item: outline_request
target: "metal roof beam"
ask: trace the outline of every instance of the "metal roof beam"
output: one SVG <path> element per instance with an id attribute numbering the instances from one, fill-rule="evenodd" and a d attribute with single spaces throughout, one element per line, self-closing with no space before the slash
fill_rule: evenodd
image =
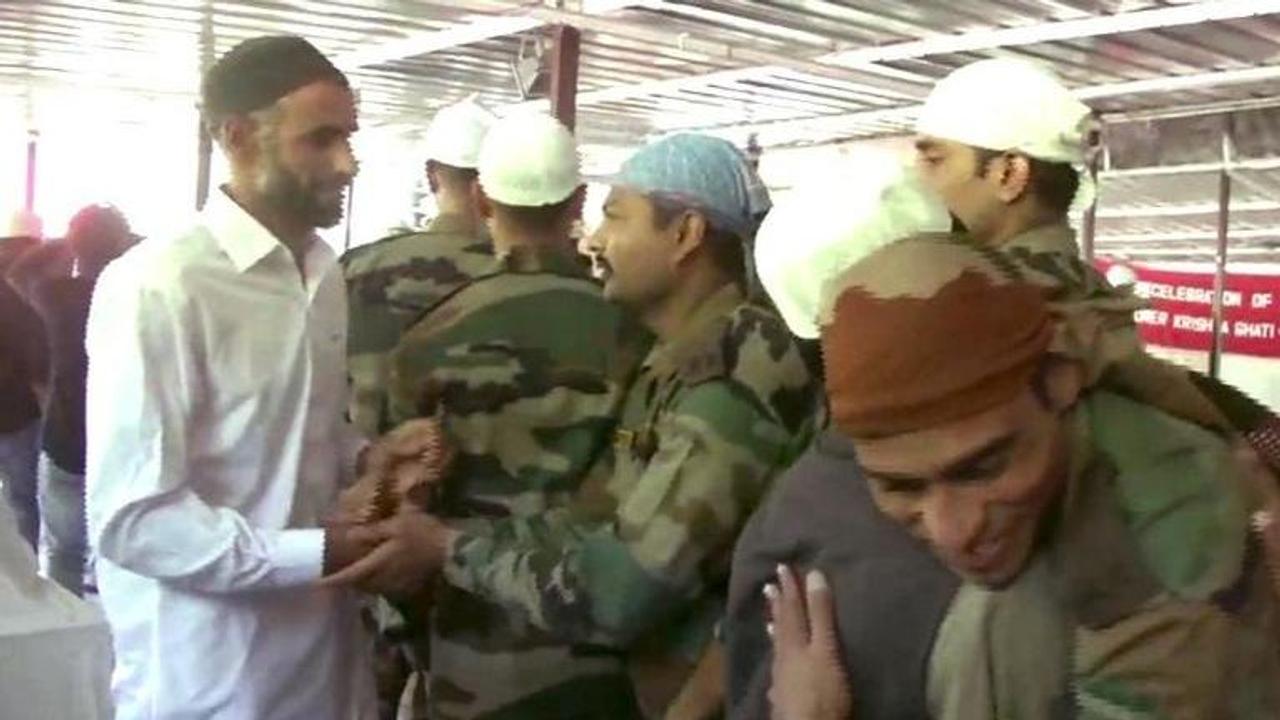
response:
<path id="1" fill-rule="evenodd" d="M 1075 89 L 1075 94 L 1082 99 L 1097 99 L 1144 94 L 1193 90 L 1280 80 L 1280 65 L 1264 65 L 1234 70 L 1227 70 L 1090 86 Z M 737 141 L 751 134 L 759 134 L 759 142 L 766 146 L 780 144 L 768 140 L 766 135 L 770 133 L 784 134 L 805 131 L 817 134 L 840 134 L 844 129 L 855 125 L 889 120 L 907 123 L 913 121 L 921 105 L 905 104 L 889 108 L 742 125 L 695 128 Z M 1166 169 L 1144 169 L 1142 173 L 1161 172 L 1168 173 Z M 1245 163 L 1238 163 L 1233 167 L 1243 167 Z"/>
<path id="2" fill-rule="evenodd" d="M 344 69 L 354 69 L 432 53 L 532 30 L 548 24 L 546 20 L 527 14 L 482 17 L 467 23 L 462 23 L 437 31 L 413 35 L 368 48 L 346 53 L 335 58 L 335 64 Z M 637 4 L 638 0 L 584 0 L 582 7 L 584 15 L 605 14 Z"/>
<path id="3" fill-rule="evenodd" d="M 1099 235 L 1097 240 L 1101 243 L 1127 243 L 1133 245 L 1140 245 L 1149 243 L 1176 242 L 1199 242 L 1216 240 L 1218 236 L 1216 230 L 1206 232 L 1182 232 L 1131 234 L 1119 234 Z M 1280 239 L 1280 227 L 1272 228 L 1230 230 L 1229 237 L 1234 240 L 1267 239 Z"/>
<path id="4" fill-rule="evenodd" d="M 1219 172 L 1224 169 L 1231 171 L 1256 170 L 1273 170 L 1280 169 L 1280 157 L 1268 158 L 1238 159 L 1225 164 L 1221 162 L 1187 164 L 1120 169 L 1100 172 L 1099 177 L 1108 179 L 1115 178 L 1149 177 L 1156 176 L 1170 176 L 1211 173 Z"/>
<path id="5" fill-rule="evenodd" d="M 525 16 L 495 16 L 457 25 L 438 31 L 405 37 L 397 40 L 344 54 L 335 58 L 335 64 L 347 71 L 367 66 L 379 65 L 397 60 L 413 57 L 527 31 L 544 25 L 541 21 Z"/>
<path id="6" fill-rule="evenodd" d="M 876 65 L 854 69 L 797 57 L 786 53 L 737 44 L 689 33 L 679 33 L 614 18 L 607 18 L 570 11 L 530 6 L 526 13 L 550 23 L 564 23 L 597 33 L 644 41 L 650 45 L 697 54 L 724 62 L 747 62 L 748 66 L 662 80 L 627 84 L 581 93 L 578 100 L 581 105 L 615 102 L 631 98 L 670 93 L 711 84 L 738 81 L 790 70 L 837 80 L 855 85 L 869 94 L 899 100 L 914 100 L 922 98 L 932 80 L 926 76 L 889 67 Z M 638 0 L 637 7 L 660 8 L 662 3 L 651 0 Z M 542 106 L 542 101 L 531 101 L 521 106 Z"/>
<path id="7" fill-rule="evenodd" d="M 1187 217 L 1216 214 L 1219 209 L 1217 203 L 1198 203 L 1192 204 L 1153 206 L 1129 206 L 1099 207 L 1097 218 L 1112 220 L 1175 217 Z M 1280 211 L 1280 202 L 1265 200 L 1231 202 L 1231 213 L 1264 212 Z"/>
<path id="8" fill-rule="evenodd" d="M 1125 259 L 1138 258 L 1175 258 L 1213 260 L 1215 252 L 1211 249 L 1200 250 L 1190 247 L 1167 247 L 1137 248 L 1130 246 L 1120 246 L 1116 247 L 1099 247 L 1099 255 L 1106 257 L 1117 257 Z M 1231 253 L 1234 260 L 1243 257 L 1262 257 L 1272 259 L 1280 257 L 1280 249 L 1265 247 L 1231 247 Z"/>
<path id="9" fill-rule="evenodd" d="M 993 29 L 937 36 L 918 40 L 840 52 L 824 57 L 822 61 L 849 66 L 904 60 L 943 54 L 973 52 L 1158 29 L 1245 18 L 1280 12 L 1280 0 L 1211 0 L 1169 7 L 1104 15 L 1082 19 L 1049 22 L 1019 27 Z"/>
<path id="10" fill-rule="evenodd" d="M 873 72 L 891 70 L 880 63 L 926 57 L 939 54 L 990 50 L 1043 43 L 1252 17 L 1264 14 L 1280 13 L 1280 0 L 1210 0 L 1205 2 L 1019 27 L 937 36 L 923 39 L 824 54 L 802 61 L 806 65 L 845 67 Z M 777 71 L 781 67 L 797 68 L 795 58 L 784 58 L 787 62 L 766 61 L 760 66 L 707 73 L 668 80 L 619 86 L 581 95 L 578 102 L 585 104 L 614 101 L 626 98 L 674 92 L 685 88 L 711 84 L 733 82 Z"/>

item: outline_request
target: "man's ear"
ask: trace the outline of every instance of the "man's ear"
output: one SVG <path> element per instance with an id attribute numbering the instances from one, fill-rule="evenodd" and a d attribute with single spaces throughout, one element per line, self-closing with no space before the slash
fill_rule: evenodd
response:
<path id="1" fill-rule="evenodd" d="M 232 158 L 238 160 L 250 160 L 256 157 L 260 150 L 260 142 L 258 136 L 258 123 L 247 115 L 231 115 L 223 120 L 215 135 L 220 141 L 227 154 Z"/>
<path id="2" fill-rule="evenodd" d="M 674 264 L 680 264 L 693 254 L 703 243 L 709 230 L 705 216 L 695 211 L 686 211 L 676 220 L 677 228 L 673 260 Z"/>
<path id="3" fill-rule="evenodd" d="M 438 194 L 440 185 L 437 168 L 439 168 L 435 160 L 427 160 L 425 164 L 425 173 L 428 183 L 430 191 L 433 195 Z"/>
<path id="4" fill-rule="evenodd" d="M 493 204 L 484 192 L 482 187 L 478 181 L 471 184 L 471 190 L 475 208 L 480 218 L 487 221 L 493 217 L 494 211 Z"/>
<path id="5" fill-rule="evenodd" d="M 1025 156 L 1017 154 L 1006 154 L 992 161 L 991 170 L 998 174 L 999 184 L 998 196 L 1005 203 L 1012 204 L 1027 194 L 1030 184 L 1032 171 L 1030 159 Z"/>
<path id="6" fill-rule="evenodd" d="M 1045 376 L 1045 394 L 1051 410 L 1056 414 L 1061 414 L 1075 406 L 1084 390 L 1085 380 L 1084 369 L 1080 363 L 1063 359 L 1051 358 Z"/>
<path id="7" fill-rule="evenodd" d="M 570 202 L 568 210 L 571 221 L 577 221 L 582 220 L 586 197 L 586 185 L 580 185 L 569 198 Z"/>

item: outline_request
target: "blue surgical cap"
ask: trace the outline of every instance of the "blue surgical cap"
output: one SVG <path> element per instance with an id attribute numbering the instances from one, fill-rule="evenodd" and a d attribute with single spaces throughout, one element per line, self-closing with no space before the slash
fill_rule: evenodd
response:
<path id="1" fill-rule="evenodd" d="M 645 146 L 625 162 L 618 174 L 608 179 L 609 184 L 630 189 L 652 197 L 668 199 L 704 212 L 713 226 L 732 232 L 745 239 L 753 234 L 761 217 L 772 207 L 768 192 L 744 153 L 726 140 L 704 135 L 684 133 L 673 135 Z"/>

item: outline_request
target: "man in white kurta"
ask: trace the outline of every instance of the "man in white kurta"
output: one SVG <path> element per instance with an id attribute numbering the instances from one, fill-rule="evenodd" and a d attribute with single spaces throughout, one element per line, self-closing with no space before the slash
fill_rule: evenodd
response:
<path id="1" fill-rule="evenodd" d="M 316 584 L 344 551 L 341 533 L 321 527 L 352 467 L 354 436 L 344 422 L 346 309 L 341 274 L 333 251 L 313 233 L 341 217 L 342 189 L 356 172 L 347 138 L 355 129 L 355 109 L 344 77 L 301 38 L 258 38 L 230 51 L 206 78 L 204 112 L 231 162 L 233 182 L 214 193 L 190 230 L 177 237 L 146 240 L 106 269 L 95 292 L 88 332 L 88 513 L 103 606 L 112 629 L 116 659 L 113 686 L 119 720 L 363 720 L 373 716 L 370 665 L 353 595 Z"/>

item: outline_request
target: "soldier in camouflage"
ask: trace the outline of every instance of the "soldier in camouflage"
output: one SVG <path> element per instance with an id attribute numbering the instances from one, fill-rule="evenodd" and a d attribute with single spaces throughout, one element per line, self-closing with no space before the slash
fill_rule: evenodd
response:
<path id="1" fill-rule="evenodd" d="M 1140 400 L 1155 402 L 1176 415 L 1218 431 L 1238 433 L 1251 440 L 1256 450 L 1265 451 L 1267 434 L 1275 432 L 1276 418 L 1270 411 L 1233 388 L 1145 355 L 1133 324 L 1133 312 L 1144 305 L 1127 292 L 1115 290 L 1093 266 L 1082 259 L 1067 217 L 1071 206 L 1093 195 L 1092 182 L 1079 172 L 1091 111 L 1077 100 L 1048 71 L 1020 61 L 1000 59 L 978 62 L 960 69 L 938 84 L 924 106 L 917 128 L 918 165 L 922 176 L 975 241 L 1001 249 L 1036 272 L 1049 290 L 1055 313 L 1070 317 L 1071 334 L 1061 339 L 1089 351 L 1093 372 L 1110 372 L 1107 382 Z M 1280 454 L 1263 453 L 1263 460 L 1280 470 Z"/>
<path id="2" fill-rule="evenodd" d="M 475 276 L 492 268 L 493 254 L 473 196 L 479 147 L 494 116 L 470 100 L 440 109 L 428 127 L 424 138 L 427 178 L 438 212 L 425 229 L 391 236 L 346 252 L 340 261 L 347 284 L 349 314 L 348 369 L 351 386 L 349 415 L 354 427 L 371 439 L 391 429 L 386 423 L 389 356 L 404 331 L 431 306 Z M 407 669 L 394 640 L 404 634 L 403 623 L 394 611 L 380 602 L 371 608 L 379 628 L 377 659 L 380 701 L 388 715 L 398 702 Z"/>
<path id="3" fill-rule="evenodd" d="M 708 646 L 721 613 L 729 558 L 737 534 L 776 473 L 792 461 L 808 441 L 816 391 L 803 361 L 780 319 L 772 311 L 744 301 L 744 240 L 749 237 L 764 194 L 744 158 L 730 144 L 702 136 L 678 135 L 644 148 L 625 164 L 605 205 L 604 222 L 589 243 L 603 271 L 606 296 L 634 311 L 658 339 L 626 401 L 615 441 L 613 474 L 599 487 L 587 486 L 572 513 L 542 517 L 535 523 L 501 523 L 458 535 L 444 569 L 449 583 L 524 610 L 532 621 L 563 638 L 624 648 L 646 717 L 659 717 L 668 709 L 698 658 Z"/>
<path id="4" fill-rule="evenodd" d="M 702 136 L 674 136 L 641 150 L 625 164 L 605 205 L 605 221 L 589 243 L 603 271 L 606 296 L 636 312 L 658 339 L 627 399 L 613 449 L 614 471 L 600 487 L 587 486 L 572 512 L 541 518 L 534 524 L 504 523 L 460 534 L 444 567 L 448 582 L 524 610 L 533 622 L 564 638 L 624 648 L 646 717 L 663 715 L 711 639 L 720 614 L 731 549 L 744 521 L 767 490 L 774 475 L 793 460 L 809 438 L 815 388 L 794 344 L 776 314 L 744 300 L 743 253 L 764 193 L 743 158 L 731 145 Z"/>
<path id="5" fill-rule="evenodd" d="M 347 284 L 350 321 L 348 340 L 348 364 L 352 387 L 350 416 L 354 424 L 370 438 L 390 429 L 385 423 L 389 355 L 405 329 L 431 306 L 475 276 L 492 269 L 493 254 L 474 197 L 476 164 L 481 142 L 494 117 L 470 100 L 445 108 L 438 112 L 426 132 L 427 177 L 439 212 L 424 230 L 395 235 L 348 251 L 341 260 Z"/>
<path id="6" fill-rule="evenodd" d="M 958 717 L 1198 718 L 1271 718 L 1280 713 L 1280 605 L 1270 589 L 1258 536 L 1250 530 L 1250 516 L 1260 502 L 1225 436 L 1099 386 L 1080 358 L 1072 357 L 1041 287 L 1013 257 L 958 236 L 932 235 L 903 240 L 871 254 L 843 274 L 823 338 L 832 419 L 855 446 L 877 507 L 932 549 L 965 582 L 938 634 L 928 675 L 933 714 Z M 810 574 L 804 590 L 788 570 L 769 591 L 775 638 L 773 692 L 775 716 L 790 719 L 848 718 L 852 689 L 841 682 L 830 593 L 821 574 Z M 1026 661 L 1022 667 L 1008 662 L 1014 653 Z"/>
<path id="7" fill-rule="evenodd" d="M 1067 218 L 1070 206 L 1083 207 L 1095 191 L 1088 176 L 1080 173 L 1092 113 L 1047 71 L 1023 62 L 1003 59 L 983 61 L 962 68 L 938 84 L 927 100 L 918 121 L 918 163 L 924 178 L 975 240 L 1002 249 L 1034 271 L 1049 290 L 1054 312 L 1070 321 L 1060 342 L 1074 346 L 1075 355 L 1092 357 L 1085 371 L 1106 374 L 1100 380 L 1113 390 L 1232 438 L 1250 466 L 1255 492 L 1269 499 L 1255 520 L 1261 528 L 1271 528 L 1280 510 L 1280 419 L 1270 409 L 1230 385 L 1143 353 L 1132 314 L 1144 305 L 1127 292 L 1115 290 L 1091 263 L 1082 260 Z M 1274 529 L 1263 531 L 1270 562 L 1280 569 L 1280 537 Z"/>
<path id="8" fill-rule="evenodd" d="M 478 163 L 482 210 L 488 218 L 496 254 L 487 270 L 433 305 L 405 333 L 393 353 L 387 422 L 393 425 L 417 417 L 440 417 L 457 454 L 430 506 L 431 512 L 463 527 L 508 519 L 527 523 L 566 506 L 592 472 L 607 472 L 606 454 L 628 384 L 648 347 L 648 334 L 607 301 L 578 258 L 570 232 L 583 198 L 576 146 L 569 131 L 552 117 L 534 116 L 499 120 L 488 134 Z M 429 624 L 429 689 L 426 718 L 630 718 L 637 713 L 621 652 L 572 643 L 535 625 L 521 611 L 444 583 L 436 588 Z"/>
<path id="9" fill-rule="evenodd" d="M 442 563 L 444 581 L 460 592 L 494 602 L 582 655 L 624 656 L 645 717 L 663 716 L 711 640 L 721 612 L 731 549 L 742 524 L 768 489 L 772 478 L 808 443 L 816 390 L 804 363 L 780 319 L 772 311 L 744 300 L 744 244 L 767 197 L 743 156 L 727 142 L 684 134 L 647 146 L 626 163 L 605 206 L 605 222 L 589 243 L 604 273 L 606 297 L 633 311 L 657 338 L 624 402 L 610 454 L 589 475 L 568 507 L 481 523 L 432 524 L 424 530 L 400 530 L 421 555 Z M 557 709 L 556 718 L 583 706 L 580 698 Z"/>

